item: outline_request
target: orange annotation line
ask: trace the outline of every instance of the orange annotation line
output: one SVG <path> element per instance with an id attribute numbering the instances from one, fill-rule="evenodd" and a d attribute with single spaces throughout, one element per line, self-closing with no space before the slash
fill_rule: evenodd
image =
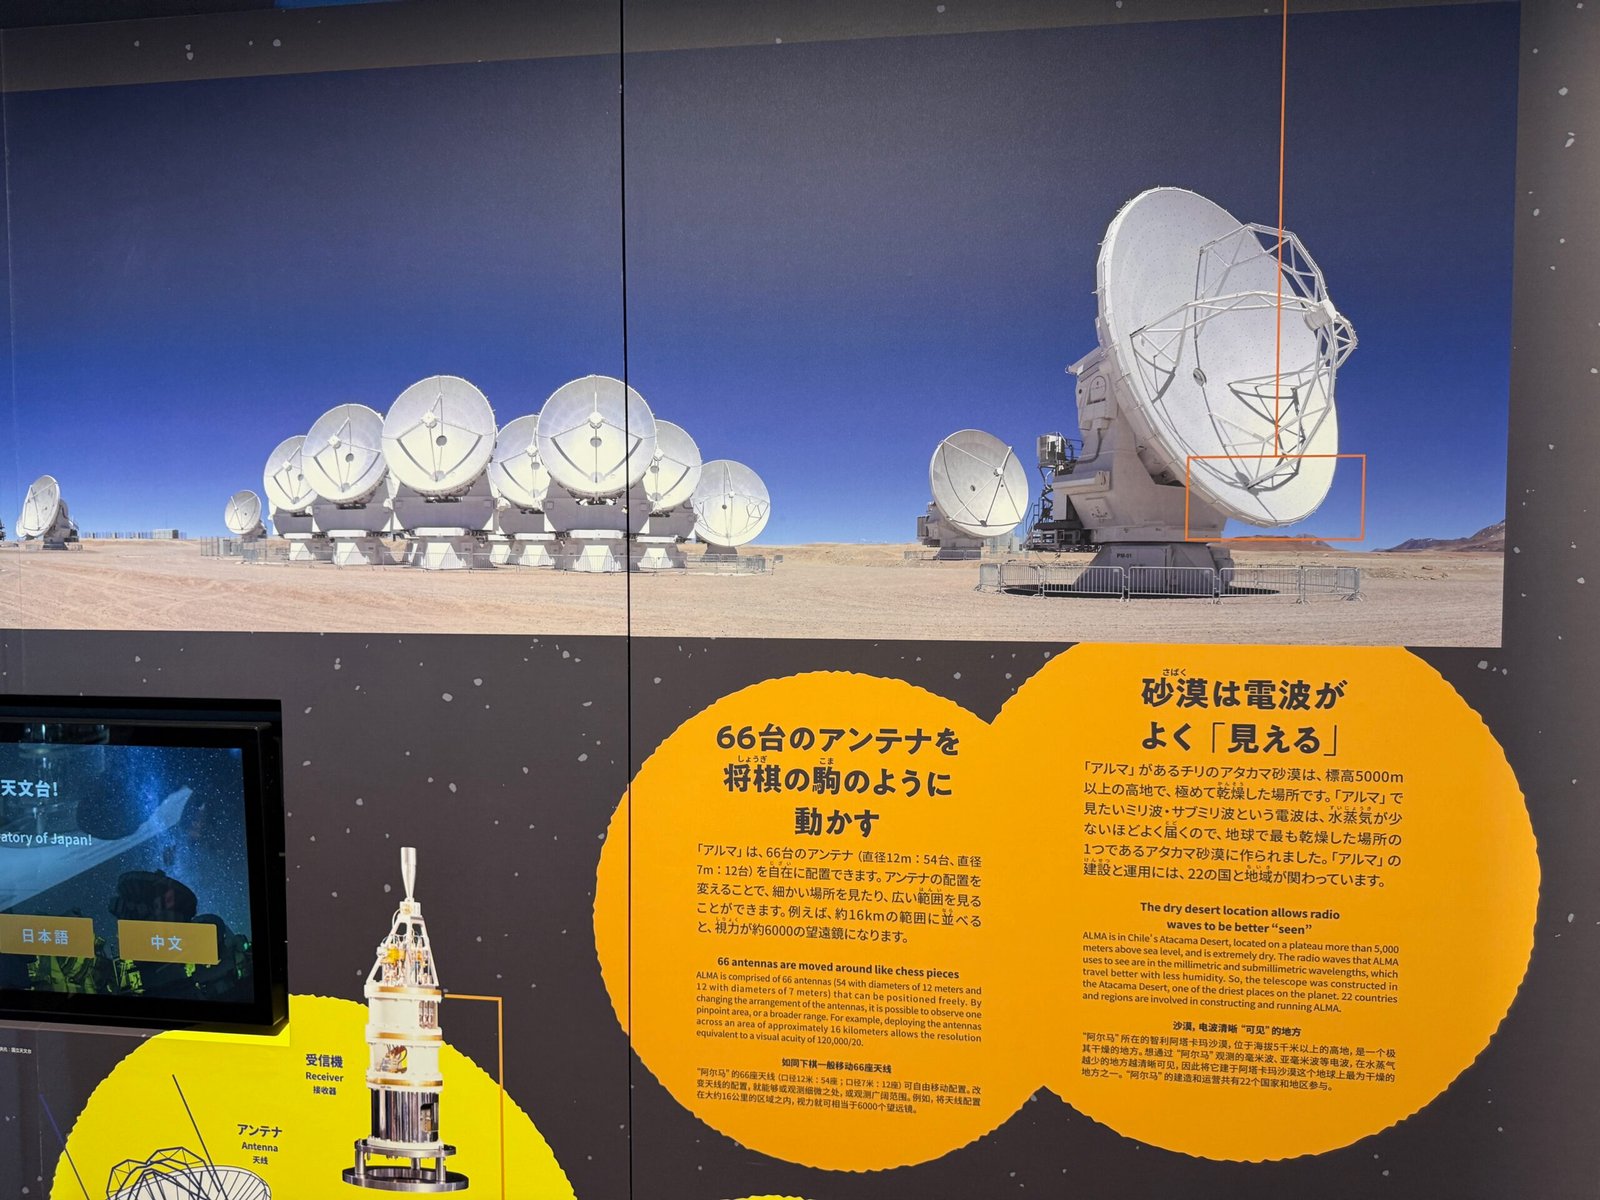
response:
<path id="1" fill-rule="evenodd" d="M 499 1144 L 500 1166 L 500 1190 L 501 1200 L 506 1200 L 506 1164 L 505 1121 L 506 1088 L 505 1083 L 503 998 L 499 996 L 477 995 L 449 992 L 445 992 L 446 999 L 491 1002 L 496 1005 L 497 1031 L 497 1081 L 499 1085 Z"/>
<path id="2" fill-rule="evenodd" d="M 1280 111 L 1278 181 L 1278 216 L 1276 321 L 1275 326 L 1274 415 L 1274 454 L 1281 454 L 1281 354 L 1283 291 L 1283 246 L 1285 231 L 1284 195 L 1286 131 L 1288 21 L 1289 0 L 1283 0 L 1280 70 Z"/>
<path id="3" fill-rule="evenodd" d="M 1184 541 L 1189 542 L 1270 542 L 1275 544 L 1321 542 L 1359 542 L 1365 540 L 1367 492 L 1367 456 L 1363 453 L 1306 454 L 1283 455 L 1281 444 L 1281 355 L 1283 300 L 1283 248 L 1285 236 L 1285 200 L 1288 32 L 1289 26 L 1289 0 L 1283 0 L 1281 24 L 1278 186 L 1276 310 L 1274 364 L 1274 455 L 1284 461 L 1304 459 L 1357 459 L 1361 462 L 1360 531 L 1356 536 L 1328 537 L 1310 536 L 1239 535 L 1217 538 L 1196 537 L 1192 534 L 1190 508 L 1192 464 L 1197 460 L 1233 460 L 1254 457 L 1247 455 L 1187 455 L 1184 488 Z"/>

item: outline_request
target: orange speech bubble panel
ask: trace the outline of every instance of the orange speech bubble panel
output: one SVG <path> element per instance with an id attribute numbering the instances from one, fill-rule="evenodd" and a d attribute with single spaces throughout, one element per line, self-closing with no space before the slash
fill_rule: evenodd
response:
<path id="1" fill-rule="evenodd" d="M 997 1127 L 1038 1087 L 1040 1066 L 1025 988 L 1037 926 L 1022 900 L 1034 853 L 1031 830 L 1018 817 L 1032 799 L 980 790 L 989 726 L 957 704 L 904 682 L 843 673 L 814 673 L 763 682 L 720 700 L 682 725 L 641 767 L 608 835 L 596 886 L 597 945 L 606 986 L 641 1059 L 678 1101 L 716 1129 L 764 1154 L 825 1169 L 876 1170 L 935 1159 Z"/>
<path id="2" fill-rule="evenodd" d="M 994 769 L 983 784 L 997 795 L 1034 794 L 1040 812 L 1054 814 L 1061 886 L 1050 913 L 1038 915 L 1053 992 L 1036 1021 L 1055 1032 L 1049 1085 L 1074 1107 L 1130 1137 L 1202 1158 L 1275 1160 L 1340 1148 L 1409 1116 L 1440 1094 L 1484 1049 L 1515 996 L 1531 953 L 1540 872 L 1528 812 L 1503 753 L 1479 717 L 1428 664 L 1400 649 L 1082 646 L 1061 654 L 1022 687 L 995 721 Z M 1041 774 L 1041 755 L 1054 746 L 1051 772 Z"/>

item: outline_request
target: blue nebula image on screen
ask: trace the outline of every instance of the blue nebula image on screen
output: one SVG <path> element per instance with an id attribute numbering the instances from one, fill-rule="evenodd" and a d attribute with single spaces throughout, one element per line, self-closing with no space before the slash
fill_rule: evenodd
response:
<path id="1" fill-rule="evenodd" d="M 242 753 L 236 748 L 84 744 L 26 740 L 0 744 L 0 988 L 100 995 L 133 995 L 228 1002 L 249 1000 L 254 984 Z"/>

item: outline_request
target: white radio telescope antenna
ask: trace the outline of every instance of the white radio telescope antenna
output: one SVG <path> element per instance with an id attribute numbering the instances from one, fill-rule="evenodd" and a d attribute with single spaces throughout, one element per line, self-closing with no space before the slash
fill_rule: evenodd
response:
<path id="1" fill-rule="evenodd" d="M 300 457 L 304 476 L 318 498 L 311 510 L 318 531 L 332 543 L 332 560 L 338 565 L 375 565 L 385 560 L 378 537 L 391 521 L 391 506 L 386 504 L 388 469 L 382 446 L 383 416 L 365 405 L 348 403 L 335 406 L 318 418 L 304 440 Z"/>
<path id="2" fill-rule="evenodd" d="M 382 425 L 382 449 L 389 469 L 401 483 L 424 496 L 448 496 L 468 489 L 482 474 L 493 454 L 496 432 L 494 415 L 485 394 L 469 382 L 458 377 L 441 375 L 426 378 L 408 387 L 392 404 Z"/>
<path id="3" fill-rule="evenodd" d="M 42 540 L 47 549 L 63 549 L 66 542 L 76 540 L 78 531 L 69 514 L 58 483 L 51 475 L 42 475 L 31 484 L 25 496 L 21 512 L 16 523 L 16 533 L 23 540 Z"/>
<path id="4" fill-rule="evenodd" d="M 1097 563 L 1175 567 L 1232 565 L 1226 550 L 1204 546 L 1230 518 L 1266 528 L 1290 525 L 1314 513 L 1331 487 L 1339 443 L 1334 397 L 1336 373 L 1355 346 L 1354 330 L 1329 299 L 1321 270 L 1295 235 L 1260 225 L 1243 224 L 1213 202 L 1185 189 L 1162 187 L 1143 192 L 1122 208 L 1107 229 L 1097 262 L 1099 348 L 1070 368 L 1078 376 L 1077 403 L 1086 448 L 1071 472 L 1053 483 L 1055 503 L 1070 505 L 1103 548 Z"/>
<path id="5" fill-rule="evenodd" d="M 16 526 L 17 533 L 23 538 L 34 539 L 43 537 L 56 526 L 60 515 L 62 503 L 59 485 L 54 476 L 44 475 L 37 478 L 29 487 Z"/>
<path id="6" fill-rule="evenodd" d="M 494 493 L 522 509 L 541 510 L 550 489 L 551 478 L 540 457 L 536 437 L 539 424 L 539 415 L 528 415 L 514 419 L 499 430 L 493 455 L 488 468 L 488 480 Z"/>
<path id="7" fill-rule="evenodd" d="M 930 485 L 935 503 L 945 520 L 961 532 L 980 540 L 1010 534 L 1026 514 L 1031 500 L 1026 472 L 1012 448 L 993 435 L 969 428 L 947 436 L 935 449 L 930 465 Z"/>
<path id="8" fill-rule="evenodd" d="M 539 455 L 554 482 L 579 499 L 595 500 L 620 496 L 644 477 L 656 449 L 657 423 L 643 397 L 621 381 L 608 376 L 590 375 L 563 385 L 550 396 L 541 410 L 536 436 Z"/>
<path id="9" fill-rule="evenodd" d="M 551 567 L 558 565 L 551 551 L 556 547 L 556 536 L 549 522 L 548 507 L 552 497 L 552 481 L 540 458 L 536 438 L 539 420 L 536 414 L 516 418 L 500 428 L 485 479 L 495 503 L 491 541 L 491 562 L 498 566 Z M 556 488 L 556 501 L 559 505 L 560 489 Z"/>
<path id="10" fill-rule="evenodd" d="M 369 406 L 349 403 L 336 406 L 318 418 L 305 438 L 301 453 L 302 471 L 309 485 L 322 499 L 339 504 L 356 504 L 372 495 L 384 481 L 387 468 L 382 445 L 383 417 Z"/>
<path id="11" fill-rule="evenodd" d="M 700 480 L 693 494 L 692 502 L 696 515 L 694 531 L 697 537 L 711 546 L 730 550 L 754 540 L 764 529 L 770 517 L 770 497 L 765 484 L 751 468 L 732 460 L 718 459 L 705 463 Z"/>
<path id="12" fill-rule="evenodd" d="M 248 539 L 257 538 L 264 532 L 262 522 L 262 502 L 260 496 L 252 490 L 241 490 L 231 496 L 226 506 L 224 518 L 226 527 L 237 537 Z"/>
<path id="13" fill-rule="evenodd" d="M 265 496 L 272 509 L 286 513 L 299 513 L 308 509 L 316 497 L 303 472 L 302 451 L 306 436 L 298 435 L 284 440 L 269 454 L 263 473 L 263 487 Z"/>
<path id="14" fill-rule="evenodd" d="M 662 513 L 672 510 L 691 498 L 701 477 L 703 465 L 699 448 L 687 431 L 674 423 L 658 420 L 656 424 L 656 447 L 645 472 L 643 486 L 653 512 Z"/>

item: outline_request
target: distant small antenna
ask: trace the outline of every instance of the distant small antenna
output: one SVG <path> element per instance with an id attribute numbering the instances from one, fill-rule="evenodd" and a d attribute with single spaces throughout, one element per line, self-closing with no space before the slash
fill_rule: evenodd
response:
<path id="1" fill-rule="evenodd" d="M 949 435 L 936 446 L 930 465 L 930 486 L 935 504 L 946 521 L 960 531 L 979 540 L 1010 535 L 1026 514 L 1030 499 L 1027 472 L 1012 448 L 993 435 L 968 428 Z"/>
<path id="2" fill-rule="evenodd" d="M 225 525 L 233 535 L 245 541 L 255 541 L 265 532 L 262 522 L 262 502 L 260 496 L 250 490 L 242 490 L 233 494 L 226 505 L 224 517 Z"/>
<path id="3" fill-rule="evenodd" d="M 754 540 L 764 529 L 770 517 L 771 505 L 767 488 L 755 471 L 743 464 L 732 460 L 718 459 L 705 464 L 691 501 L 696 515 L 695 534 L 714 551 L 730 553 Z"/>
<path id="4" fill-rule="evenodd" d="M 67 542 L 76 541 L 78 533 L 77 527 L 70 517 L 57 480 L 49 475 L 42 475 L 31 484 L 26 494 L 15 528 L 20 539 L 40 541 L 45 549 L 64 549 Z"/>
<path id="5" fill-rule="evenodd" d="M 263 473 L 263 487 L 266 500 L 273 510 L 289 514 L 307 512 L 317 496 L 303 472 L 302 453 L 306 439 L 304 435 L 297 435 L 281 441 L 268 456 Z"/>

